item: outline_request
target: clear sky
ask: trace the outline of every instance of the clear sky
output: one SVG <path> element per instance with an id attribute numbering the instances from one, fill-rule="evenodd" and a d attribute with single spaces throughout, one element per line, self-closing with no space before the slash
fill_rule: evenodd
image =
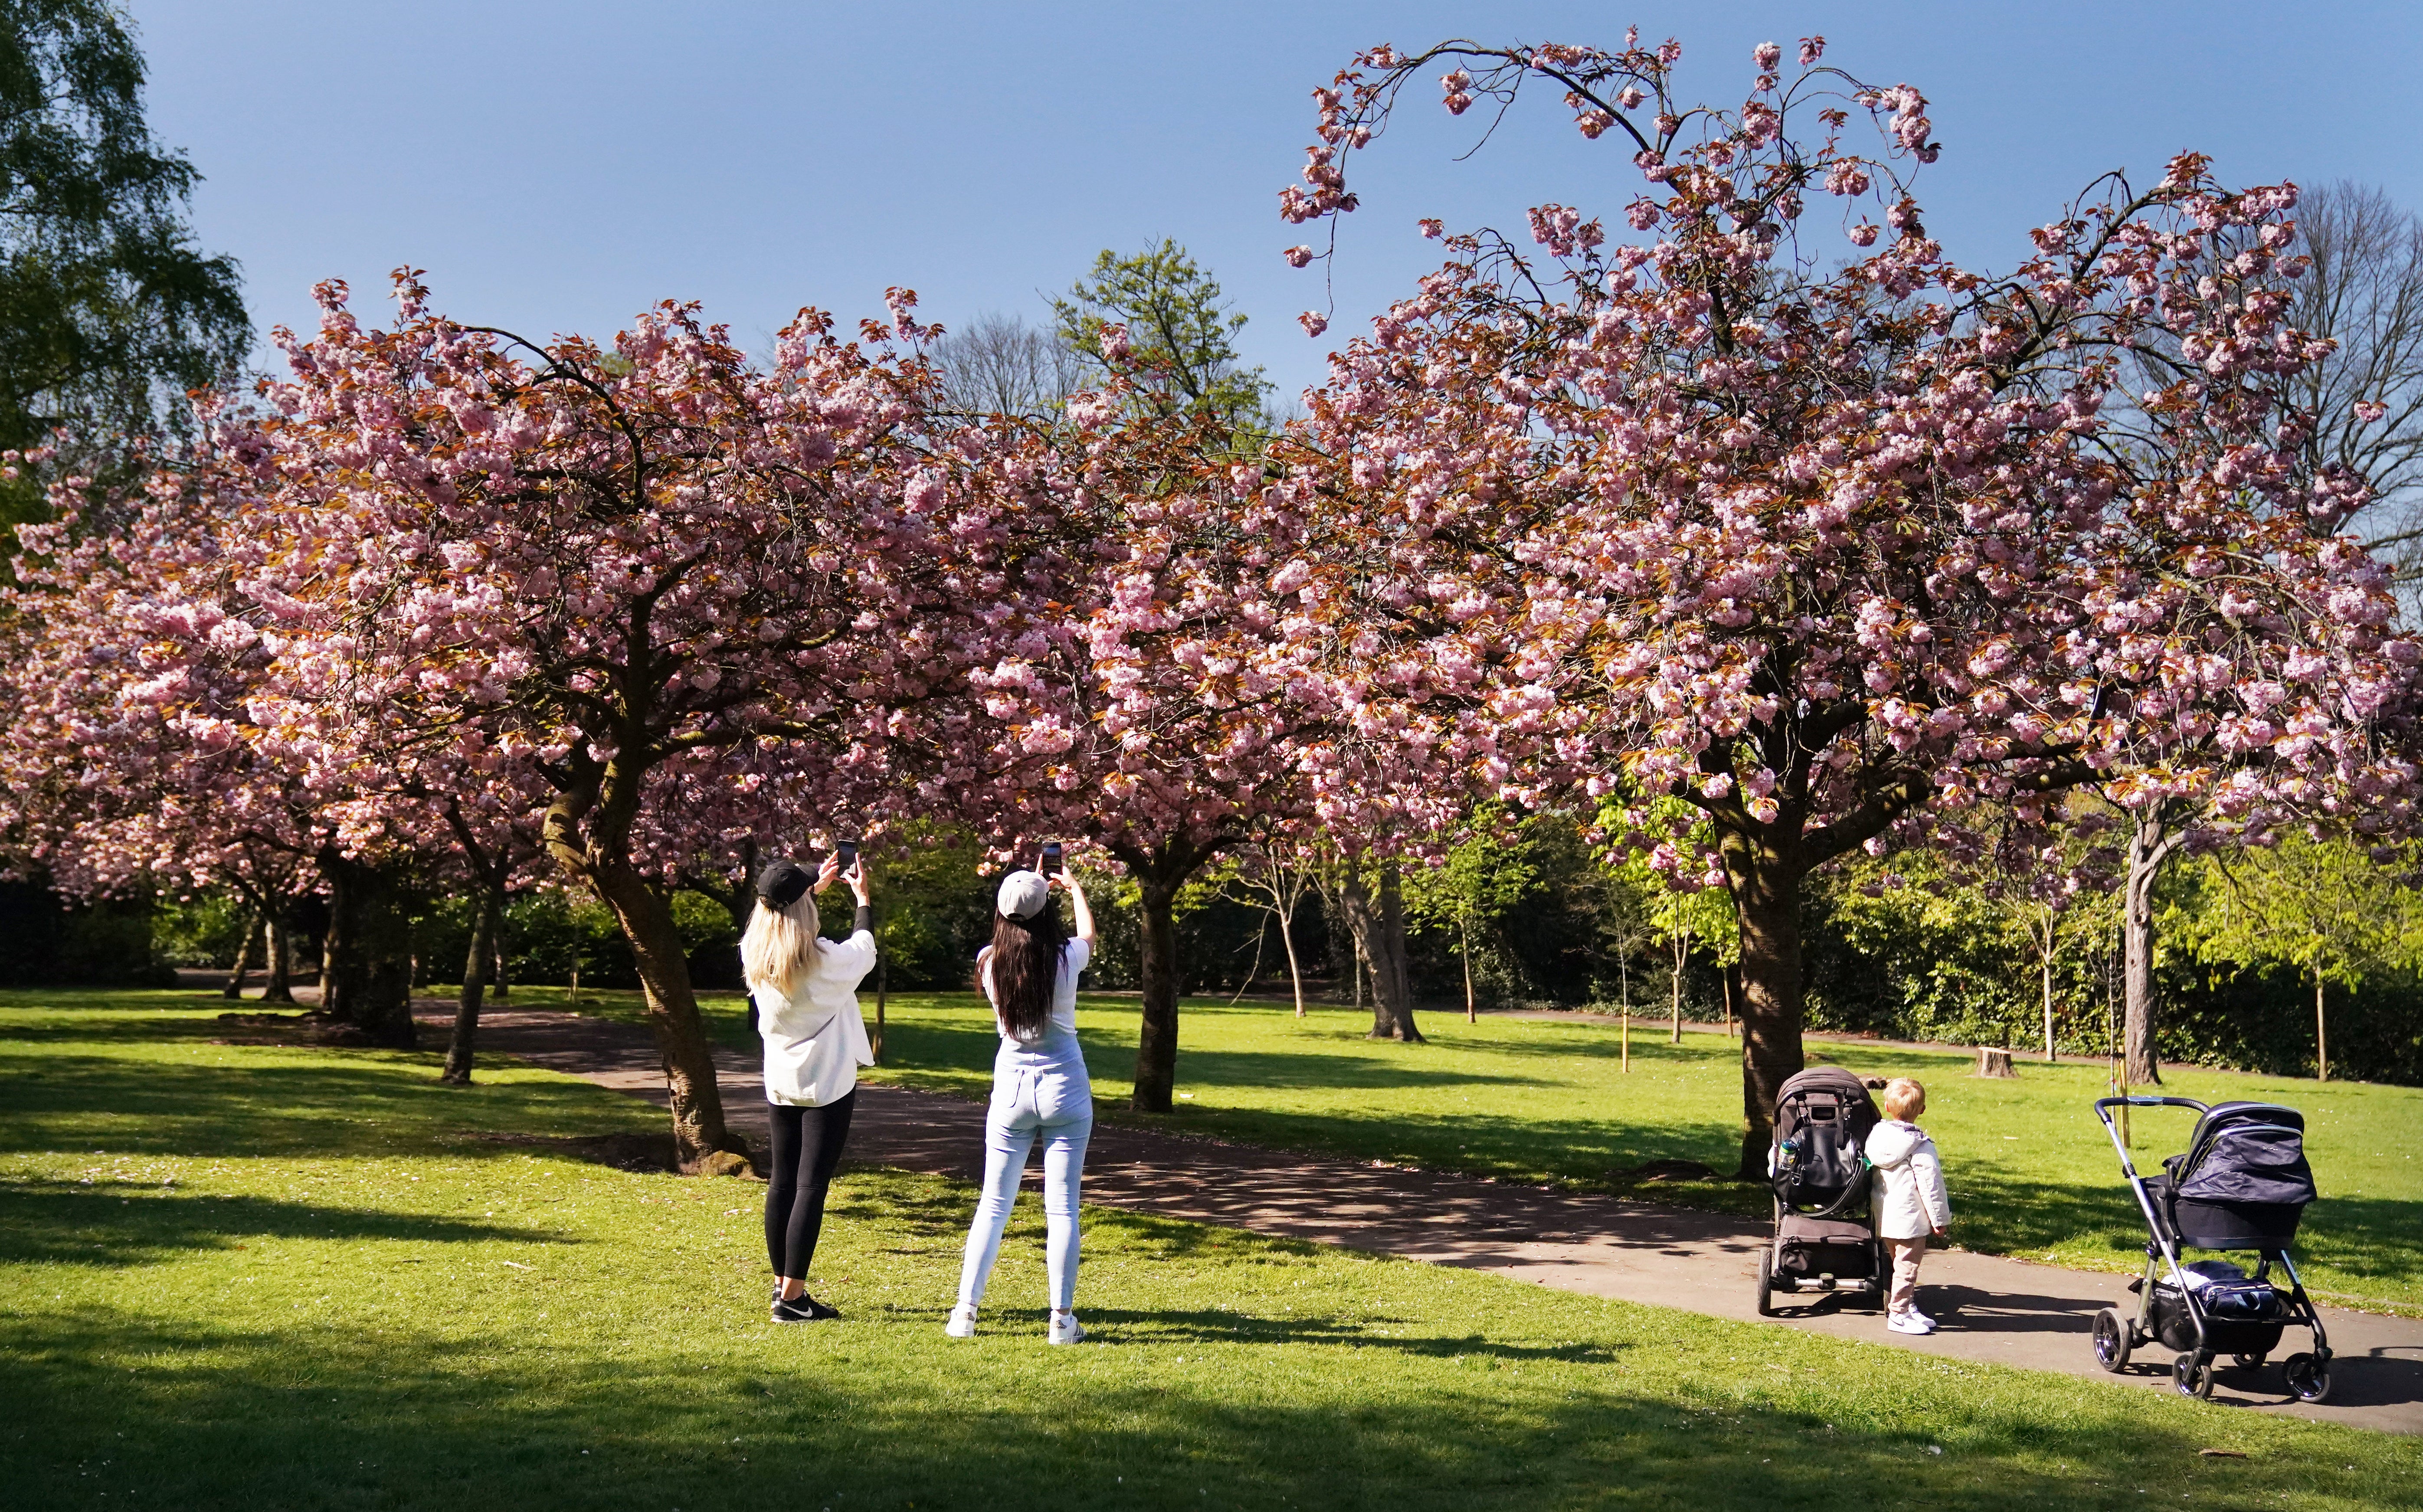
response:
<path id="1" fill-rule="evenodd" d="M 2020 260 L 2025 235 L 2098 172 L 2124 167 L 2149 182 L 2178 150 L 2208 151 L 2230 183 L 2357 178 L 2423 207 L 2415 142 L 2423 4 L 1941 0 L 1936 4 L 1274 3 L 772 3 L 762 0 L 127 0 L 150 65 L 150 121 L 203 172 L 195 218 L 204 246 L 240 258 L 256 323 L 309 325 L 315 279 L 347 278 L 365 315 L 383 316 L 387 271 L 405 262 L 427 270 L 437 307 L 467 323 L 604 335 L 658 298 L 698 299 L 752 348 L 808 303 L 854 319 L 879 313 L 887 284 L 916 288 L 928 318 L 950 323 L 990 308 L 1036 316 L 1100 251 L 1175 237 L 1213 270 L 1249 323 L 1241 344 L 1289 393 L 1321 376 L 1322 354 L 1436 260 L 1416 219 L 1519 228 L 1528 205 L 1553 199 L 1615 219 L 1639 181 L 1614 134 L 1587 144 L 1545 92 L 1468 162 L 1477 114 L 1451 122 L 1427 91 L 1403 124 L 1351 170 L 1364 208 L 1346 220 L 1330 336 L 1307 341 L 1293 315 L 1331 304 L 1320 272 L 1288 269 L 1279 251 L 1306 235 L 1276 218 L 1275 193 L 1298 172 L 1313 121 L 1307 95 L 1360 48 L 1384 40 L 1408 50 L 1446 38 L 1618 44 L 1627 23 L 1682 43 L 1685 96 L 1737 104 L 1750 83 L 1751 47 L 1823 32 L 1829 60 L 1870 83 L 1912 83 L 1926 93 L 1944 154 L 1918 183 L 1930 228 L 1958 260 L 1990 271 Z"/>

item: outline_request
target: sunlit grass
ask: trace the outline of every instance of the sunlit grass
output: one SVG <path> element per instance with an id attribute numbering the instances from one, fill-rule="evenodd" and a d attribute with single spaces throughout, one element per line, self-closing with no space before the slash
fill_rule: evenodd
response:
<path id="1" fill-rule="evenodd" d="M 977 1341 L 941 1336 L 971 1192 L 948 1182 L 847 1167 L 816 1276 L 841 1324 L 768 1327 L 753 1184 L 631 1173 L 576 1160 L 546 1140 L 655 1126 L 635 1101 L 547 1073 L 494 1071 L 469 1093 L 436 1085 L 436 1056 L 214 1046 L 216 1002 L 125 995 L 42 1002 L 20 993 L 0 1000 L 0 1480 L 12 1505 L 238 1507 L 1304 1507 L 1873 1506 L 1881 1498 L 1972 1507 L 2204 1505 L 2353 1509 L 2423 1503 L 2423 1467 L 2405 1440 L 2179 1401 L 2166 1394 L 1952 1362 L 1105 1210 L 1090 1210 L 1080 1306 L 1096 1338 L 1072 1350 L 1044 1346 L 1039 1223 L 1021 1209 Z"/>

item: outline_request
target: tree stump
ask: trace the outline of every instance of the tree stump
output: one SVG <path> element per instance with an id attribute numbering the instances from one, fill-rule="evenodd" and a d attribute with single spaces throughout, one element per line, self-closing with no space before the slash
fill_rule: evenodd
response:
<path id="1" fill-rule="evenodd" d="M 2012 1051 L 2006 1048 L 1980 1047 L 1976 1075 L 1981 1078 L 2016 1079 L 2017 1073 Z"/>

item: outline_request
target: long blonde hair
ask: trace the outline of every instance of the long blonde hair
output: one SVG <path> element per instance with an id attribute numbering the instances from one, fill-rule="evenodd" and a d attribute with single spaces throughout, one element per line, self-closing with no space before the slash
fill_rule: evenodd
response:
<path id="1" fill-rule="evenodd" d="M 820 921 L 813 890 L 806 890 L 785 908 L 773 909 L 763 896 L 758 898 L 740 945 L 745 984 L 752 990 L 765 985 L 788 998 L 819 944 Z"/>

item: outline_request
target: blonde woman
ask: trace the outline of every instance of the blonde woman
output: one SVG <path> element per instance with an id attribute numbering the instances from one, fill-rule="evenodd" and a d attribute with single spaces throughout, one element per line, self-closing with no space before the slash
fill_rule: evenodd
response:
<path id="1" fill-rule="evenodd" d="M 869 892 L 863 861 L 842 874 L 837 857 L 828 857 L 814 882 L 803 869 L 786 859 L 767 867 L 756 882 L 757 904 L 741 943 L 744 979 L 758 1011 L 773 1145 L 764 1224 L 768 1255 L 778 1280 L 770 1315 L 774 1323 L 797 1323 L 836 1317 L 836 1310 L 806 1295 L 806 1278 L 821 1228 L 828 1188 L 844 1148 L 854 1107 L 857 1067 L 874 1061 L 854 990 L 876 963 Z M 853 933 L 844 941 L 822 940 L 815 896 L 838 879 L 846 880 L 858 900 Z"/>

